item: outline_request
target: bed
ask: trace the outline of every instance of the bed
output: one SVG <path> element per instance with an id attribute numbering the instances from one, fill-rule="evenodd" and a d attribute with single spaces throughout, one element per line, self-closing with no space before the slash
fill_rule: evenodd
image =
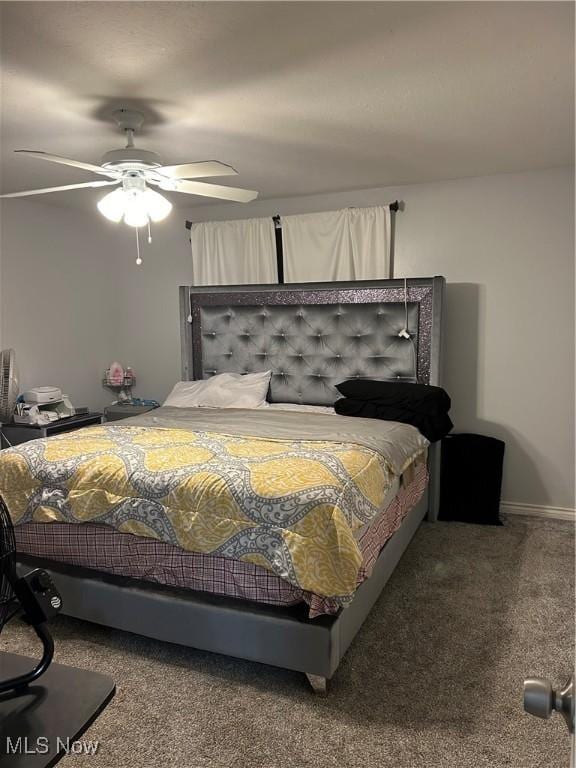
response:
<path id="1" fill-rule="evenodd" d="M 182 379 L 205 379 L 224 372 L 241 373 L 271 370 L 268 410 L 161 408 L 151 414 L 27 445 L 0 461 L 0 484 L 14 521 L 22 566 L 42 566 L 52 573 L 63 596 L 65 614 L 159 639 L 305 672 L 315 691 L 323 691 L 425 515 L 435 520 L 438 494 L 438 452 L 407 425 L 314 412 L 309 406 L 330 407 L 337 395 L 334 385 L 347 378 L 364 377 L 440 384 L 443 277 L 398 281 L 180 289 Z M 398 335 L 408 327 L 410 338 Z"/>

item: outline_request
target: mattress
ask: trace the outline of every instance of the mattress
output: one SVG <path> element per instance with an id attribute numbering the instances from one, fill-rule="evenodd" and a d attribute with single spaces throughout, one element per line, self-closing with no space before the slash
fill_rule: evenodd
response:
<path id="1" fill-rule="evenodd" d="M 121 576 L 268 604 L 287 607 L 301 603 L 308 604 L 310 619 L 325 614 L 335 614 L 341 609 L 338 602 L 298 588 L 258 565 L 213 555 L 187 552 L 178 547 L 152 539 L 121 533 L 106 525 L 54 523 L 49 526 L 34 522 L 15 527 L 16 545 L 20 553 Z M 363 528 L 357 539 L 362 556 L 362 564 L 357 577 L 357 587 L 370 575 L 374 565 L 385 544 L 400 526 L 405 516 L 422 498 L 428 482 L 426 459 L 423 455 L 408 467 L 395 485 L 385 506 L 372 524 Z"/>
<path id="2" fill-rule="evenodd" d="M 426 452 L 427 442 L 414 427 L 393 422 L 310 413 L 232 409 L 163 408 L 149 415 L 126 420 L 119 425 L 93 427 L 47 439 L 37 440 L 3 451 L 0 457 L 0 489 L 16 527 L 31 523 L 104 524 L 123 534 L 153 539 L 191 553 L 225 558 L 263 568 L 304 593 L 311 593 L 342 606 L 352 601 L 364 563 L 358 537 L 379 518 L 391 489 L 408 467 Z"/>

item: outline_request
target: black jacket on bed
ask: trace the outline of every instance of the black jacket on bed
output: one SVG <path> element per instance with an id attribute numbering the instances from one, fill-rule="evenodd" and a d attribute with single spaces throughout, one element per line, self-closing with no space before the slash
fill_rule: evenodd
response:
<path id="1" fill-rule="evenodd" d="M 336 412 L 342 415 L 397 421 L 415 426 L 431 443 L 439 440 L 451 431 L 453 424 L 448 414 L 451 404 L 450 398 L 443 388 L 433 386 L 401 382 L 391 382 L 363 379 L 353 379 L 340 383 L 336 387 L 345 398 L 337 400 L 334 405 Z"/>

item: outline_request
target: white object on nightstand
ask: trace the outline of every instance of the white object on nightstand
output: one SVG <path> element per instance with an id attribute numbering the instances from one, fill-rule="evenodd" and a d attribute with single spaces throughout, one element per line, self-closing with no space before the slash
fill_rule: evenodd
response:
<path id="1" fill-rule="evenodd" d="M 25 402 L 38 405 L 60 401 L 62 400 L 62 392 L 59 388 L 51 386 L 42 386 L 40 387 L 36 387 L 24 392 L 23 397 Z"/>

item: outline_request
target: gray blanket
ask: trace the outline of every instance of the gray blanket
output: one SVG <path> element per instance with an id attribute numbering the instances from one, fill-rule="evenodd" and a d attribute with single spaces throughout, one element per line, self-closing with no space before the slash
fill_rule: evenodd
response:
<path id="1" fill-rule="evenodd" d="M 385 458 L 394 473 L 400 475 L 409 463 L 428 446 L 428 442 L 415 427 L 396 422 L 309 412 L 285 411 L 272 409 L 190 408 L 182 408 L 165 406 L 143 415 L 129 418 L 119 422 L 114 426 L 144 426 L 185 429 L 191 431 L 211 432 L 229 435 L 309 441 L 313 440 L 354 443 L 376 451 Z"/>

